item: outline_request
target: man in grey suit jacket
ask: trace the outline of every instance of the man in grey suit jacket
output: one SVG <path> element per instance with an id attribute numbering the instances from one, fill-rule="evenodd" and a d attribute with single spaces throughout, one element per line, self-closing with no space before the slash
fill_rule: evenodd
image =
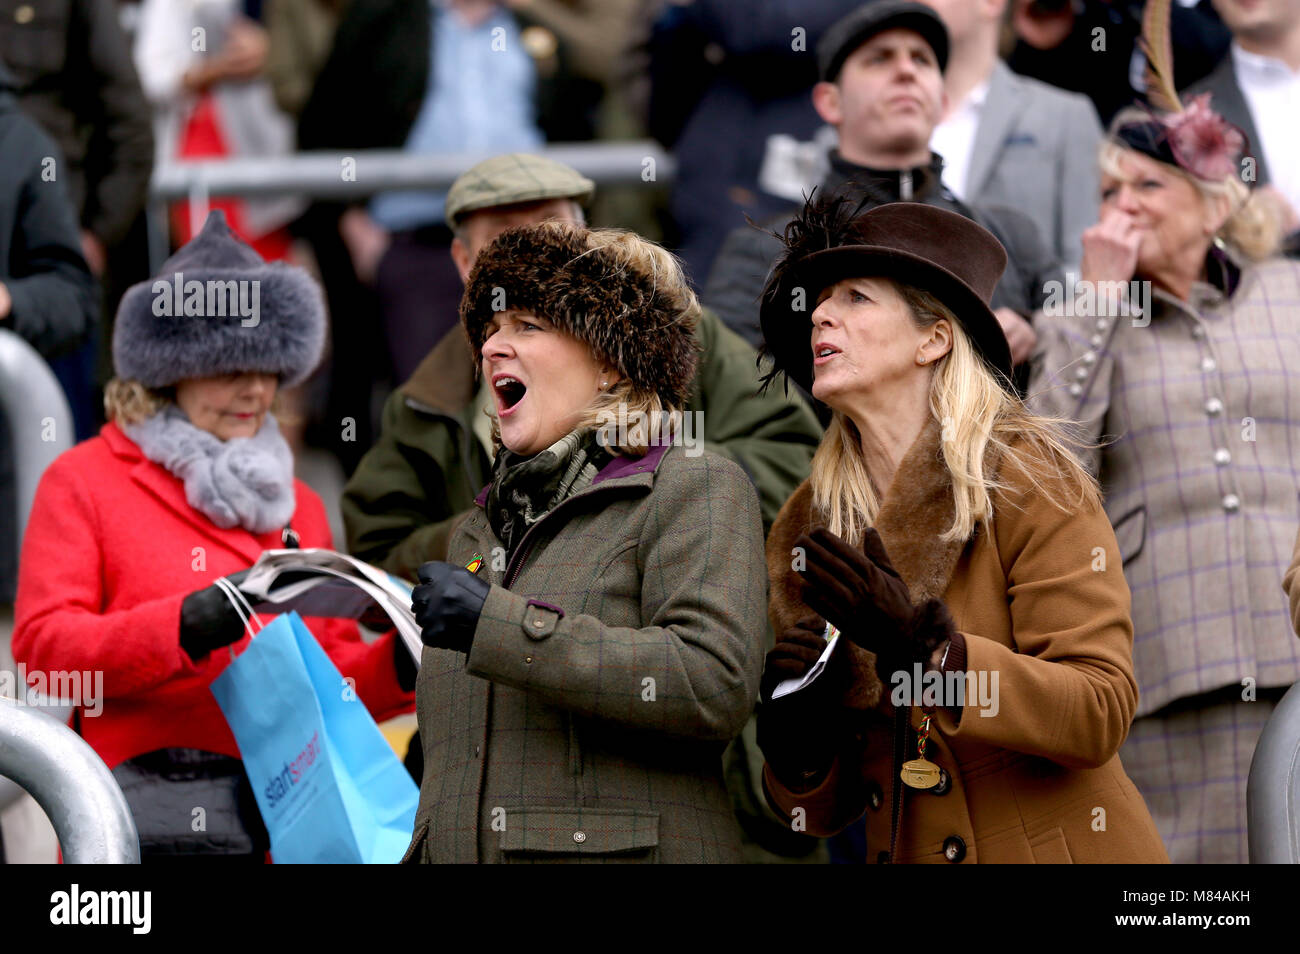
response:
<path id="1" fill-rule="evenodd" d="M 937 12 L 949 30 L 951 51 L 944 79 L 950 107 L 931 138 L 931 147 L 945 159 L 944 183 L 964 201 L 980 207 L 1005 206 L 1016 208 L 1034 221 L 1041 237 L 1059 261 L 1077 267 L 1081 260 L 1081 232 L 1097 222 L 1099 202 L 1097 153 L 1102 131 L 1094 106 L 1086 96 L 1062 90 L 1012 72 L 998 57 L 999 30 L 1008 0 L 921 0 Z"/>
<path id="2" fill-rule="evenodd" d="M 1244 132 L 1256 162 L 1256 186 L 1269 187 L 1275 198 L 1286 201 L 1290 215 L 1287 230 L 1293 233 L 1300 225 L 1300 135 L 1294 129 L 1300 95 L 1300 0 L 1271 0 L 1247 5 L 1237 0 L 1214 0 L 1214 6 L 1234 36 L 1230 51 L 1211 74 L 1182 93 L 1184 103 L 1199 94 L 1210 92 L 1212 108 Z"/>

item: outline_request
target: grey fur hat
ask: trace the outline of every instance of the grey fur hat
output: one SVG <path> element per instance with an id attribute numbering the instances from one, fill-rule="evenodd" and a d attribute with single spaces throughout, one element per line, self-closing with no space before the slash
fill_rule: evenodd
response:
<path id="1" fill-rule="evenodd" d="M 229 228 L 222 210 L 212 210 L 202 230 L 165 262 L 159 275 L 131 287 L 121 298 L 111 344 L 117 377 L 137 380 L 149 388 L 167 387 L 185 379 L 240 372 L 265 372 L 279 375 L 282 387 L 300 383 L 314 370 L 322 355 L 326 328 L 325 309 L 319 284 L 303 269 L 278 262 L 267 263 Z"/>

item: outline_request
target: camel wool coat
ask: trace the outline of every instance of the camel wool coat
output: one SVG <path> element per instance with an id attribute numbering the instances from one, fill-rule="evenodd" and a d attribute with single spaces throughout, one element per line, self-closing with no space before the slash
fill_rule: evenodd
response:
<path id="1" fill-rule="evenodd" d="M 1080 503 L 1080 493 L 1054 477 L 1038 492 L 1018 467 L 1002 467 L 1005 490 L 995 492 L 991 533 L 981 527 L 968 542 L 941 541 L 954 515 L 950 476 L 939 450 L 939 426 L 932 420 L 906 454 L 882 503 L 875 526 L 914 602 L 942 597 L 966 642 L 968 671 L 989 691 L 968 697 L 959 720 L 945 707 L 935 710 L 926 755 L 946 776 L 934 790 L 914 790 L 895 782 L 902 761 L 917 758 L 916 731 L 923 712 L 910 706 L 910 728 L 902 729 L 903 753 L 896 758 L 892 687 L 881 687 L 871 654 L 847 642 L 839 648 L 852 678 L 828 730 L 837 734 L 837 756 L 828 776 L 809 792 L 788 789 L 766 764 L 763 781 L 774 809 L 793 819 L 802 818 L 810 835 L 831 836 L 866 813 L 867 858 L 883 862 L 1118 863 L 1167 862 L 1168 858 L 1142 797 L 1128 778 L 1117 755 L 1137 707 L 1137 688 L 1132 671 L 1130 599 L 1113 530 L 1099 502 Z M 811 611 L 799 600 L 802 584 L 792 566 L 795 539 L 824 521 L 814 514 L 810 485 L 806 481 L 786 504 L 772 529 L 767 548 L 773 625 L 779 635 Z M 893 856 L 891 806 L 901 797 L 901 815 Z M 1048 497 L 1065 502 L 1063 512 Z"/>

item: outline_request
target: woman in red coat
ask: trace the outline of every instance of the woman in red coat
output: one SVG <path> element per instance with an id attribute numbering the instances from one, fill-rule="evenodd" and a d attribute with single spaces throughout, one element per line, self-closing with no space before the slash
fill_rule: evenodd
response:
<path id="1" fill-rule="evenodd" d="M 248 639 L 242 620 L 213 580 L 225 575 L 237 582 L 263 550 L 287 546 L 332 547 L 321 499 L 293 475 L 292 455 L 270 411 L 278 387 L 299 382 L 314 368 L 323 346 L 324 312 L 314 282 L 302 270 L 265 262 L 230 232 L 221 213 L 213 213 L 203 231 L 167 262 L 158 281 L 138 284 L 123 297 L 113 337 L 116 378 L 106 389 L 107 423 L 99 436 L 64 453 L 48 468 L 39 487 L 24 539 L 12 647 L 31 679 L 62 673 L 84 673 L 73 724 L 119 778 L 140 830 L 142 855 L 240 854 L 261 860 L 267 838 L 240 763 L 238 747 L 208 686 Z M 351 622 L 310 618 L 305 622 L 377 720 L 413 709 L 414 664 L 393 633 L 366 645 Z M 196 806 L 204 807 L 204 831 L 192 831 Z"/>

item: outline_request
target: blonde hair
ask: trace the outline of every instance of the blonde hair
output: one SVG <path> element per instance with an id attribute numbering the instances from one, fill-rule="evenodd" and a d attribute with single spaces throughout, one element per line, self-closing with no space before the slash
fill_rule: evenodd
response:
<path id="1" fill-rule="evenodd" d="M 1032 413 L 1016 394 L 1001 384 L 988 367 L 951 311 L 931 294 L 917 288 L 891 283 L 906 303 L 917 328 L 928 328 L 943 317 L 951 324 L 952 348 L 934 365 L 928 406 L 933 419 L 942 425 L 941 452 L 952 482 L 955 508 L 953 524 L 940 536 L 943 541 L 969 540 L 979 522 L 988 525 L 993 516 L 993 493 L 1009 489 L 1006 483 L 985 473 L 991 450 L 1000 455 L 1002 474 L 1015 467 L 1032 488 L 1066 513 L 1070 509 L 1060 497 L 1061 484 L 1078 491 L 1074 506 L 1101 500 L 1097 484 L 1068 447 L 1061 422 Z M 857 425 L 843 412 L 835 411 L 826 433 L 813 458 L 810 482 L 815 506 L 832 532 L 856 544 L 878 517 L 881 495 L 870 479 Z M 1045 484 L 1050 481 L 1058 486 L 1050 491 Z"/>
<path id="2" fill-rule="evenodd" d="M 104 408 L 106 418 L 119 426 L 137 423 L 155 415 L 168 404 L 176 402 L 174 388 L 160 389 L 149 389 L 137 380 L 113 377 L 106 385 L 104 391 Z"/>
<path id="3" fill-rule="evenodd" d="M 701 308 L 676 256 L 657 244 L 627 230 L 605 228 L 585 230 L 587 253 L 602 251 L 622 270 L 633 271 L 650 280 L 666 306 L 677 314 L 676 321 L 694 332 L 700 319 Z M 681 412 L 683 408 L 664 401 L 656 390 L 639 385 L 624 377 L 607 389 L 600 392 L 580 413 L 573 429 L 600 428 L 612 419 L 617 420 L 622 408 L 626 419 L 641 415 L 653 422 Z M 662 436 L 653 429 L 631 428 L 609 441 L 606 447 L 617 455 L 642 456 Z M 500 426 L 494 409 L 489 407 L 486 412 L 492 419 L 492 438 L 495 447 L 500 448 Z M 647 435 L 645 442 L 639 439 L 642 434 Z"/>
<path id="4" fill-rule="evenodd" d="M 1277 254 L 1285 233 L 1283 211 L 1274 200 L 1265 193 L 1250 190 L 1235 172 L 1216 182 L 1207 182 L 1192 175 L 1176 165 L 1160 163 L 1195 188 L 1207 215 L 1217 202 L 1226 202 L 1229 215 L 1215 235 L 1249 262 L 1260 262 Z M 1113 139 L 1115 131 L 1127 124 L 1151 121 L 1147 112 L 1130 106 L 1118 113 L 1111 125 L 1112 138 L 1103 140 L 1099 148 L 1098 161 L 1103 174 L 1126 181 L 1127 177 L 1120 167 L 1121 157 L 1135 150 Z"/>

